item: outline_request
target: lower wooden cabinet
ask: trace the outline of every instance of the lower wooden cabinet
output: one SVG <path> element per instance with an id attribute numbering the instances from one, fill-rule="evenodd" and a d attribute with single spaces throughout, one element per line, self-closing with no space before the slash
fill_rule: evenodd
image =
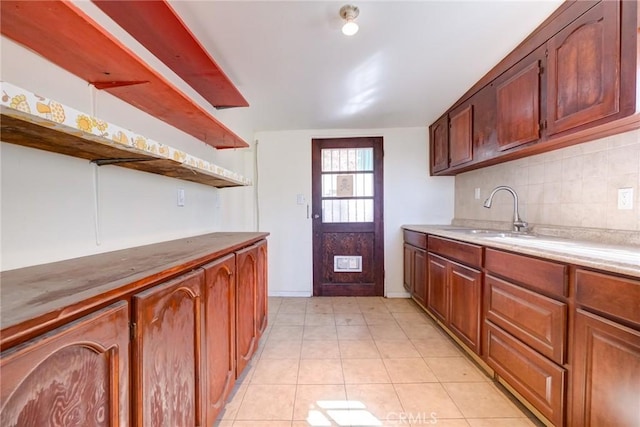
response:
<path id="1" fill-rule="evenodd" d="M 147 426 L 201 426 L 203 421 L 202 404 L 202 384 L 207 384 L 203 381 L 201 361 L 202 350 L 201 345 L 203 324 L 201 311 L 204 271 L 198 270 L 149 289 L 133 296 L 133 316 L 136 327 L 133 341 L 134 395 L 135 425 L 140 427 Z"/>
<path id="2" fill-rule="evenodd" d="M 552 362 L 529 347 L 494 325 L 490 322 L 486 322 L 487 339 L 485 352 L 488 364 L 517 391 L 530 402 L 533 406 L 556 426 L 564 426 L 565 394 L 566 370 Z"/>
<path id="3" fill-rule="evenodd" d="M 236 377 L 239 377 L 250 360 L 257 347 L 257 341 L 256 302 L 258 279 L 258 248 L 254 245 L 236 253 L 236 262 L 238 275 L 236 284 L 237 288 L 236 299 Z"/>
<path id="4" fill-rule="evenodd" d="M 435 254 L 429 253 L 428 258 L 428 300 L 427 307 L 431 313 L 441 321 L 463 342 L 476 354 L 480 354 L 481 330 L 482 273 L 478 270 L 468 267 Z"/>
<path id="5" fill-rule="evenodd" d="M 631 427 L 640 425 L 640 280 L 576 268 L 575 276 L 576 304 L 572 352 L 571 425 Z"/>
<path id="6" fill-rule="evenodd" d="M 600 426 L 635 427 L 640 425 L 640 332 L 594 314 L 579 309 L 576 314 L 574 344 L 572 425 L 599 427 Z"/>
<path id="7" fill-rule="evenodd" d="M 119 426 L 125 427 L 129 425 L 129 305 L 125 302 L 119 302 L 4 352 L 0 356 L 0 370 L 2 374 L 0 425 L 5 426 Z"/>
<path id="8" fill-rule="evenodd" d="M 405 261 L 404 282 L 405 289 L 411 294 L 413 298 L 423 306 L 427 305 L 427 251 L 408 244 L 404 244 L 404 257 Z"/>
<path id="9" fill-rule="evenodd" d="M 0 353 L 0 426 L 155 427 L 212 426 L 223 408 L 243 367 L 249 362 L 268 323 L 267 268 L 267 240 L 250 240 L 253 245 L 233 252 L 233 239 L 222 235 L 223 242 L 212 248 L 209 264 L 185 262 L 185 254 L 193 250 L 197 260 L 203 259 L 192 239 L 160 245 L 157 251 L 147 248 L 144 255 L 131 255 L 130 265 L 141 266 L 153 257 L 176 259 L 183 264 L 168 264 L 164 277 L 172 278 L 161 283 L 157 267 L 148 276 L 133 272 L 136 281 L 125 291 L 113 295 L 108 292 L 85 304 L 90 308 L 100 297 L 106 307 L 51 330 Z M 74 260 L 65 271 L 69 282 L 89 283 L 88 273 L 78 274 Z M 96 257 L 87 262 L 93 270 L 114 272 L 112 255 L 105 262 Z"/>
<path id="10" fill-rule="evenodd" d="M 205 327 L 203 368 L 205 373 L 204 378 L 206 382 L 204 401 L 206 426 L 212 426 L 218 416 L 223 409 L 227 399 L 231 392 L 235 383 L 235 300 L 236 292 L 235 256 L 232 254 L 202 267 L 205 273 L 204 292 L 204 315 Z"/>
<path id="11" fill-rule="evenodd" d="M 257 252 L 257 263 L 256 316 L 256 325 L 258 338 L 262 336 L 268 324 L 268 290 L 266 285 L 268 280 L 268 266 L 267 262 L 268 256 L 267 242 L 264 240 L 256 244 Z"/>

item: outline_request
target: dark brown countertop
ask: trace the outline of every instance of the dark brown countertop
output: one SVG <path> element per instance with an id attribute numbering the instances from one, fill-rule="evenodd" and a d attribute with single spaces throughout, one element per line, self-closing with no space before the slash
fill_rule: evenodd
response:
<path id="1" fill-rule="evenodd" d="M 0 342 L 3 349 L 28 331 L 47 328 L 77 317 L 90 310 L 104 305 L 198 267 L 236 250 L 250 245 L 266 237 L 269 233 L 249 232 L 213 233 L 110 252 L 41 265 L 0 272 Z"/>

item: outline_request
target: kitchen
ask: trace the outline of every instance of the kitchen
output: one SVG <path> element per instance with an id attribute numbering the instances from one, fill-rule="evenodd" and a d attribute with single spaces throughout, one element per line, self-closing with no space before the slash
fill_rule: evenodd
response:
<path id="1" fill-rule="evenodd" d="M 100 196 L 96 209 L 95 172 L 87 161 L 7 144 L 2 144 L 3 204 L 2 271 L 211 232 L 263 230 L 269 232 L 269 296 L 311 296 L 311 223 L 307 218 L 306 203 L 297 204 L 297 194 L 310 201 L 311 176 L 309 172 L 310 144 L 302 142 L 321 137 L 383 135 L 385 147 L 385 296 L 404 297 L 401 225 L 408 224 L 448 224 L 452 218 L 508 222 L 512 216 L 511 199 L 499 199 L 491 210 L 482 207 L 482 202 L 496 185 L 511 185 L 519 191 L 521 215 L 531 224 L 599 228 L 636 234 L 639 226 L 637 194 L 632 210 L 619 210 L 611 188 L 638 188 L 639 147 L 637 129 L 537 156 L 470 171 L 454 177 L 429 177 L 427 127 L 484 73 L 478 70 L 459 87 L 452 88 L 447 99 L 417 125 L 381 127 L 340 124 L 333 129 L 279 127 L 253 132 L 249 117 L 241 114 L 242 109 L 217 110 L 214 115 L 253 145 L 249 150 L 213 150 L 165 124 L 112 97 L 91 89 L 85 82 L 3 37 L 2 80 L 170 145 L 243 174 L 256 182 L 253 187 L 214 190 L 200 185 L 116 167 L 103 167 L 98 171 Z M 89 4 L 80 5 L 91 10 L 91 16 L 157 69 L 165 70 L 164 65 L 133 42 L 129 35 Z M 486 59 L 487 71 L 558 6 L 545 4 L 548 10 L 492 59 Z M 176 192 L 184 189 L 186 206 L 176 207 Z M 368 6 L 364 3 L 358 19 L 364 31 Z M 199 96 L 183 83 L 175 82 L 186 93 Z M 176 9 L 187 16 L 189 8 L 177 2 Z M 234 58 L 228 58 L 225 71 L 233 70 Z M 280 88 L 289 97 L 297 95 Z M 480 198 L 473 194 L 480 187 Z M 283 157 L 289 165 L 282 168 Z"/>

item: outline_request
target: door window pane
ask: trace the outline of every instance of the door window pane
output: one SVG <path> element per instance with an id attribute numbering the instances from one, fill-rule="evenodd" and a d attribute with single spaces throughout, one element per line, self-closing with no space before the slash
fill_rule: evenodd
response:
<path id="1" fill-rule="evenodd" d="M 339 223 L 362 222 L 373 222 L 373 199 L 341 199 L 339 200 L 323 200 L 322 205 L 322 221 L 326 223 Z"/>
<path id="2" fill-rule="evenodd" d="M 373 197 L 373 173 L 359 173 L 357 174 L 322 174 L 322 197 Z"/>
<path id="3" fill-rule="evenodd" d="M 373 171 L 373 148 L 342 148 L 338 149 L 321 149 L 322 165 L 322 172 L 339 172 L 362 171 Z"/>

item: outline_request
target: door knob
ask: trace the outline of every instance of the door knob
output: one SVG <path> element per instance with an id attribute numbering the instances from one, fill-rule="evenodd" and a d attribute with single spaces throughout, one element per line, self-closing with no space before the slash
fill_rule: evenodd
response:
<path id="1" fill-rule="evenodd" d="M 320 215 L 318 214 L 314 214 L 313 217 L 315 219 L 319 219 L 320 217 Z"/>

